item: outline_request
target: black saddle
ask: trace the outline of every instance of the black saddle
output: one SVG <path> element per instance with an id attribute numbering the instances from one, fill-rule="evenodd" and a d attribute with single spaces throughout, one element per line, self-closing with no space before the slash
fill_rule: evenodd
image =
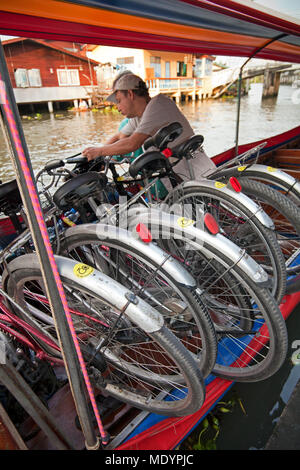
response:
<path id="1" fill-rule="evenodd" d="M 173 141 L 180 136 L 183 130 L 182 126 L 179 122 L 174 122 L 164 127 L 157 131 L 155 135 L 149 138 L 144 142 L 143 146 L 145 151 L 153 146 L 159 149 L 159 150 L 163 150 L 167 147 L 168 143 Z"/>
<path id="2" fill-rule="evenodd" d="M 135 178 L 138 174 L 142 173 L 146 176 L 150 176 L 154 173 L 162 169 L 167 171 L 171 170 L 171 165 L 167 158 L 161 153 L 157 151 L 150 151 L 142 154 L 135 159 L 131 164 L 129 168 L 129 172 L 131 176 Z"/>
<path id="3" fill-rule="evenodd" d="M 9 181 L 11 182 L 4 183 L 0 185 L 0 211 L 4 213 L 5 215 L 10 216 L 14 213 L 18 212 L 22 205 L 22 201 L 21 197 L 16 180 Z"/>
<path id="4" fill-rule="evenodd" d="M 184 158 L 188 159 L 192 157 L 192 153 L 199 148 L 202 144 L 205 138 L 201 135 L 194 135 L 176 147 L 173 151 L 174 156 L 178 158 Z"/>
<path id="5" fill-rule="evenodd" d="M 83 174 L 76 176 L 68 181 L 55 192 L 53 199 L 58 208 L 64 211 L 73 208 L 79 210 L 80 214 L 89 197 L 93 197 L 101 200 L 102 193 L 107 184 L 107 179 L 106 175 L 95 172 L 88 172 Z"/>

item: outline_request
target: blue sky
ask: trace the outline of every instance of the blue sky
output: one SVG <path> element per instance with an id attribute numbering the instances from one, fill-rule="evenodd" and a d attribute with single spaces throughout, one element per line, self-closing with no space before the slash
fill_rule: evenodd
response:
<path id="1" fill-rule="evenodd" d="M 298 0 L 254 0 L 253 3 L 256 3 L 261 5 L 283 13 L 293 17 L 294 18 L 299 18 L 300 20 L 300 1 Z"/>

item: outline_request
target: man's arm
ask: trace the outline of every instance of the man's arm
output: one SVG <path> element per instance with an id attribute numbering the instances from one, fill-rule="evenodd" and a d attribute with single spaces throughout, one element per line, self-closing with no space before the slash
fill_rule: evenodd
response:
<path id="1" fill-rule="evenodd" d="M 111 143 L 107 143 L 100 147 L 90 147 L 85 149 L 82 153 L 83 156 L 87 157 L 88 160 L 92 160 L 100 156 L 105 156 L 122 155 L 130 153 L 136 150 L 141 147 L 144 142 L 149 136 L 149 135 L 134 132 L 131 136 L 126 136 L 114 141 L 114 137 L 110 139 Z M 124 135 L 125 134 L 119 133 L 120 134 Z"/>

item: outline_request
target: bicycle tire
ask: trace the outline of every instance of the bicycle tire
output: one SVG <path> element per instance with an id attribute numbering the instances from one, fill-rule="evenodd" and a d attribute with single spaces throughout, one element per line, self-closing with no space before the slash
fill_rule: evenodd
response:
<path id="1" fill-rule="evenodd" d="M 243 176 L 239 180 L 246 195 L 254 199 L 256 203 L 261 205 L 265 211 L 270 215 L 274 222 L 277 239 L 283 253 L 285 260 L 287 276 L 300 273 L 300 224 L 299 209 L 296 204 L 276 190 L 258 181 L 250 180 Z"/>
<path id="2" fill-rule="evenodd" d="M 199 291 L 216 327 L 218 342 L 218 354 L 216 364 L 212 373 L 226 379 L 242 382 L 251 382 L 263 380 L 274 374 L 282 365 L 287 353 L 287 332 L 285 323 L 276 301 L 269 291 L 257 282 L 257 277 L 238 261 L 238 253 L 242 252 L 235 245 L 235 255 L 233 255 L 233 243 L 218 234 L 214 236 L 206 236 L 204 232 L 198 229 L 191 224 L 184 228 L 173 223 L 173 219 L 180 220 L 181 218 L 170 216 L 169 226 L 166 219 L 163 225 L 155 213 L 150 221 L 146 210 L 136 211 L 135 216 L 129 221 L 133 226 L 139 219 L 144 223 L 150 223 L 156 236 L 156 243 L 161 243 L 172 256 L 183 263 L 185 267 L 197 281 Z M 165 239 L 164 235 L 169 233 L 172 225 L 175 237 Z M 225 241 L 231 246 L 230 250 L 225 249 Z M 251 330 L 245 330 L 250 320 Z M 250 261 L 246 254 L 246 260 Z"/>
<path id="3" fill-rule="evenodd" d="M 217 354 L 217 341 L 213 324 L 205 306 L 197 293 L 196 286 L 192 288 L 184 285 L 175 278 L 174 273 L 176 266 L 173 261 L 171 270 L 166 263 L 160 264 L 150 256 L 153 251 L 149 251 L 149 256 L 140 251 L 138 239 L 132 246 L 132 238 L 127 242 L 119 237 L 102 239 L 99 230 L 99 226 L 91 225 L 83 225 L 68 230 L 61 242 L 61 254 L 86 263 L 103 271 L 149 303 L 163 315 L 167 326 L 183 343 L 185 348 L 197 355 L 197 363 L 203 376 L 207 377 L 214 367 Z"/>
<path id="4" fill-rule="evenodd" d="M 276 176 L 277 168 L 271 168 L 270 172 L 266 173 L 265 171 L 262 172 L 258 170 L 254 170 L 250 167 L 245 171 L 244 177 L 252 179 L 263 183 L 269 185 L 274 189 L 278 190 L 285 196 L 292 200 L 297 206 L 300 206 L 300 196 L 299 191 L 295 189 L 293 185 Z M 285 170 L 279 170 L 283 172 Z"/>
<path id="5" fill-rule="evenodd" d="M 197 215 L 194 209 L 197 204 L 204 205 L 204 210 L 212 213 L 216 219 L 223 235 L 242 248 L 246 249 L 247 253 L 260 264 L 262 264 L 264 268 L 272 278 L 273 283 L 271 291 L 273 296 L 280 302 L 286 290 L 286 270 L 283 255 L 275 235 L 272 230 L 264 226 L 249 210 L 233 197 L 212 187 L 202 187 L 200 183 L 199 185 L 187 188 L 183 185 L 180 189 L 174 191 L 167 203 L 178 203 L 182 204 L 185 211 L 191 206 L 192 213 L 186 216 L 197 221 Z"/>
<path id="6" fill-rule="evenodd" d="M 75 327 L 80 343 L 92 339 L 92 343 L 83 343 L 82 351 L 84 358 L 88 363 L 88 371 L 91 375 L 91 379 L 94 385 L 103 392 L 140 409 L 169 416 L 184 416 L 196 411 L 202 406 L 205 396 L 205 387 L 202 375 L 191 356 L 181 343 L 164 325 L 157 331 L 147 333 L 135 325 L 123 325 L 111 340 L 111 347 L 106 346 L 106 350 L 100 354 L 99 350 L 91 350 L 91 344 L 94 348 L 96 324 L 100 335 L 100 328 L 104 327 L 103 320 L 114 323 L 111 316 L 114 311 L 114 321 L 119 311 L 113 300 L 90 290 L 81 284 L 80 279 L 69 278 L 63 275 L 61 279 L 67 293 L 71 291 L 72 295 L 67 297 L 72 308 L 72 315 L 76 320 Z M 21 306 L 25 309 L 30 316 L 29 322 L 27 314 L 24 319 L 34 326 L 42 330 L 46 328 L 52 333 L 54 341 L 57 337 L 51 319 L 51 313 L 47 305 L 45 293 L 41 290 L 44 300 L 41 307 L 41 298 L 37 298 L 37 292 L 43 285 L 42 275 L 40 269 L 24 267 L 13 271 L 9 276 L 6 283 L 7 293 Z M 104 316 L 102 310 L 102 323 L 99 327 L 99 317 L 92 318 L 90 312 L 87 325 L 83 304 L 89 296 L 93 299 L 93 311 L 98 303 L 111 307 L 108 315 Z M 32 306 L 36 309 L 39 304 L 40 313 L 45 317 L 47 311 L 49 316 L 47 324 L 39 315 L 39 323 L 37 319 L 37 311 L 32 318 Z M 11 307 L 22 319 L 23 313 L 11 303 Z M 81 292 L 79 298 L 73 296 L 75 291 Z M 122 335 L 126 335 L 126 328 L 128 337 L 126 343 Z M 34 293 L 34 304 L 30 304 L 31 300 Z M 143 347 L 139 351 L 138 343 Z M 29 292 L 28 285 L 33 282 L 31 286 Z M 134 335 L 134 339 L 130 339 L 130 335 Z M 91 336 L 90 328 L 94 334 Z M 24 258 L 24 263 L 28 264 Z"/>
<path id="7" fill-rule="evenodd" d="M 268 290 L 259 287 L 236 266 L 228 269 L 231 264 L 221 253 L 215 250 L 213 260 L 207 258 L 207 267 L 203 269 L 200 276 L 194 270 L 190 271 L 198 281 L 198 286 L 203 292 L 203 301 L 207 303 L 207 299 L 213 297 L 208 309 L 212 316 L 220 316 L 219 309 L 213 308 L 215 298 L 223 307 L 220 324 L 223 316 L 225 329 L 217 330 L 218 344 L 218 356 L 212 373 L 220 377 L 240 382 L 252 382 L 264 380 L 274 374 L 281 366 L 286 356 L 287 350 L 287 337 L 286 326 L 277 303 Z M 200 259 L 205 260 L 204 254 L 198 255 L 194 263 L 199 265 Z M 269 336 L 269 344 L 264 354 L 261 349 Z M 241 313 L 233 313 L 231 303 L 240 309 Z M 210 282 L 207 271 L 215 270 L 215 275 L 210 274 Z M 223 265 L 223 270 L 227 275 L 222 277 L 222 285 L 220 281 Z M 233 294 L 233 298 L 228 292 L 229 288 Z M 214 285 L 216 279 L 219 279 L 218 284 Z M 250 322 L 250 330 L 246 330 Z M 244 312 L 246 304 L 248 311 Z M 228 307 L 228 314 L 224 311 Z M 222 263 L 215 263 L 222 260 Z"/>
<path id="8" fill-rule="evenodd" d="M 239 179 L 241 177 L 258 181 L 270 186 L 289 198 L 298 206 L 300 205 L 300 185 L 299 180 L 289 174 L 287 169 L 276 168 L 262 164 L 255 164 L 249 164 L 251 165 L 229 167 L 222 170 L 222 167 L 218 168 L 218 172 L 211 177 L 217 180 L 227 182 L 229 177 L 233 176 Z"/>

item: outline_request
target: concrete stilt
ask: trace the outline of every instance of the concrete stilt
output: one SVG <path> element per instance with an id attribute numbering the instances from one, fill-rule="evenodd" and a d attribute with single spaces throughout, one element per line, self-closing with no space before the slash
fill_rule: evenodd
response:
<path id="1" fill-rule="evenodd" d="M 278 94 L 280 82 L 280 72 L 273 72 L 268 69 L 266 69 L 264 74 L 264 78 L 263 91 L 262 98 L 267 98 L 277 96 Z"/>

